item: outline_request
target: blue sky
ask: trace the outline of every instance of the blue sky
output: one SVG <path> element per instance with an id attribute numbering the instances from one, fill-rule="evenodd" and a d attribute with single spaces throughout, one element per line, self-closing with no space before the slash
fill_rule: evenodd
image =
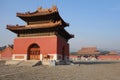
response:
<path id="1" fill-rule="evenodd" d="M 37 8 L 41 6 L 44 8 L 51 8 L 52 5 L 57 5 L 59 12 L 61 16 L 66 22 L 70 23 L 70 26 L 66 28 L 67 31 L 75 35 L 75 38 L 69 40 L 70 46 L 70 51 L 78 51 L 81 47 L 94 46 L 95 46 L 100 49 L 119 50 L 120 52 L 120 0 L 0 0 L 0 46 L 3 46 L 9 44 L 13 44 L 13 41 L 16 36 L 17 35 L 7 30 L 6 29 L 6 25 L 9 24 L 14 25 L 18 24 L 21 25 L 25 24 L 22 20 L 17 17 L 16 18 L 16 13 L 19 12 L 28 12 L 26 11 L 34 12 Z"/>

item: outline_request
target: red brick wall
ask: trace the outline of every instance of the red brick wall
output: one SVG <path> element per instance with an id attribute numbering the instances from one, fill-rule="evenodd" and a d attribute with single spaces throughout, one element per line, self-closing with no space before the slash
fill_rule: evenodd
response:
<path id="1" fill-rule="evenodd" d="M 27 54 L 28 47 L 32 44 L 34 44 L 34 43 L 40 46 L 40 53 L 45 54 L 53 54 L 57 53 L 57 37 L 55 36 L 48 37 L 50 36 L 46 37 L 38 37 L 34 38 L 36 37 L 31 38 L 33 37 L 29 38 L 16 38 L 14 41 L 14 54 Z"/>
<path id="2" fill-rule="evenodd" d="M 98 59 L 101 60 L 120 60 L 120 55 L 102 55 L 98 56 Z"/>
<path id="3" fill-rule="evenodd" d="M 78 56 L 74 55 L 70 55 L 69 58 L 78 58 Z"/>
<path id="4" fill-rule="evenodd" d="M 9 47 L 8 47 L 2 51 L 1 54 L 1 59 L 4 60 L 11 60 L 12 59 L 12 55 L 13 49 Z"/>
<path id="5" fill-rule="evenodd" d="M 69 56 L 69 45 L 65 40 L 65 39 L 59 36 L 56 38 L 58 39 L 57 46 L 57 52 L 58 54 L 62 54 L 62 51 L 64 47 L 64 52 L 66 56 Z"/>
<path id="6" fill-rule="evenodd" d="M 13 53 L 16 54 L 27 54 L 28 49 L 31 44 L 38 44 L 36 45 L 40 46 L 40 53 L 44 55 L 45 54 L 58 54 L 62 55 L 63 51 L 63 47 L 64 49 L 64 53 L 65 55 L 63 56 L 69 56 L 69 45 L 64 38 L 63 38 L 59 36 L 50 36 L 46 37 L 38 37 L 34 38 L 36 37 L 26 38 L 16 38 L 14 41 L 14 49 Z"/>
<path id="7" fill-rule="evenodd" d="M 1 54 L 2 52 L 0 50 L 0 60 L 1 58 Z"/>

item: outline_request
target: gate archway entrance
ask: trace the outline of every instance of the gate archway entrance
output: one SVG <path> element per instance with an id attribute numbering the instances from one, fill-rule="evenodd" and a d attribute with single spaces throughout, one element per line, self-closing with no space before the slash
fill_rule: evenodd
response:
<path id="1" fill-rule="evenodd" d="M 40 48 L 37 44 L 33 44 L 29 46 L 27 55 L 27 59 L 30 60 L 40 60 Z"/>

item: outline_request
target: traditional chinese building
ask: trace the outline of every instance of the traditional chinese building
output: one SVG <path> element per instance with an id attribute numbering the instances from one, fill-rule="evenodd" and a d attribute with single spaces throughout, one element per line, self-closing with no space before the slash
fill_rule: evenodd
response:
<path id="1" fill-rule="evenodd" d="M 101 53 L 96 49 L 98 48 L 94 47 L 83 47 L 82 49 L 78 51 L 78 54 L 83 55 L 89 56 L 90 55 L 97 55 Z"/>
<path id="2" fill-rule="evenodd" d="M 97 59 L 97 58 L 100 53 L 97 49 L 96 47 L 83 47 L 82 49 L 78 51 L 79 57 L 79 58 L 84 59 L 91 59 L 89 60 L 93 59 Z"/>
<path id="3" fill-rule="evenodd" d="M 12 59 L 15 60 L 49 60 L 47 59 L 51 60 L 62 61 L 60 60 L 67 61 L 65 60 L 69 59 L 69 45 L 68 41 L 69 39 L 74 37 L 74 35 L 69 34 L 65 29 L 66 26 L 69 26 L 69 24 L 64 21 L 60 16 L 58 10 L 56 6 L 51 7 L 53 8 L 47 9 L 42 9 L 41 7 L 36 10 L 35 12 L 17 13 L 17 17 L 18 17 L 27 23 L 26 24 L 26 25 L 21 26 L 19 25 L 7 25 L 7 29 L 17 34 L 17 38 L 14 39 L 14 46 Z"/>
<path id="4" fill-rule="evenodd" d="M 110 55 L 120 55 L 115 51 L 111 51 L 107 54 Z"/>

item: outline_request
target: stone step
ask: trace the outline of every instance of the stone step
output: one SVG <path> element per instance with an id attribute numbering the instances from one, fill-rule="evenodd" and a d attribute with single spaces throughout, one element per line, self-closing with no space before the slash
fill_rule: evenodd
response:
<path id="1" fill-rule="evenodd" d="M 7 60 L 5 63 L 5 65 L 17 65 L 21 63 L 22 62 L 24 61 L 14 60 Z"/>
<path id="2" fill-rule="evenodd" d="M 8 60 L 10 61 L 6 61 L 5 65 L 11 65 L 24 66 L 29 66 L 33 67 L 39 65 L 41 65 L 41 61 L 37 60 L 29 60 L 25 61 L 13 60 Z"/>
<path id="3" fill-rule="evenodd" d="M 28 61 L 24 61 L 17 65 L 20 66 L 31 66 L 32 67 L 36 66 L 41 65 L 41 61 L 37 60 L 26 60 Z"/>

